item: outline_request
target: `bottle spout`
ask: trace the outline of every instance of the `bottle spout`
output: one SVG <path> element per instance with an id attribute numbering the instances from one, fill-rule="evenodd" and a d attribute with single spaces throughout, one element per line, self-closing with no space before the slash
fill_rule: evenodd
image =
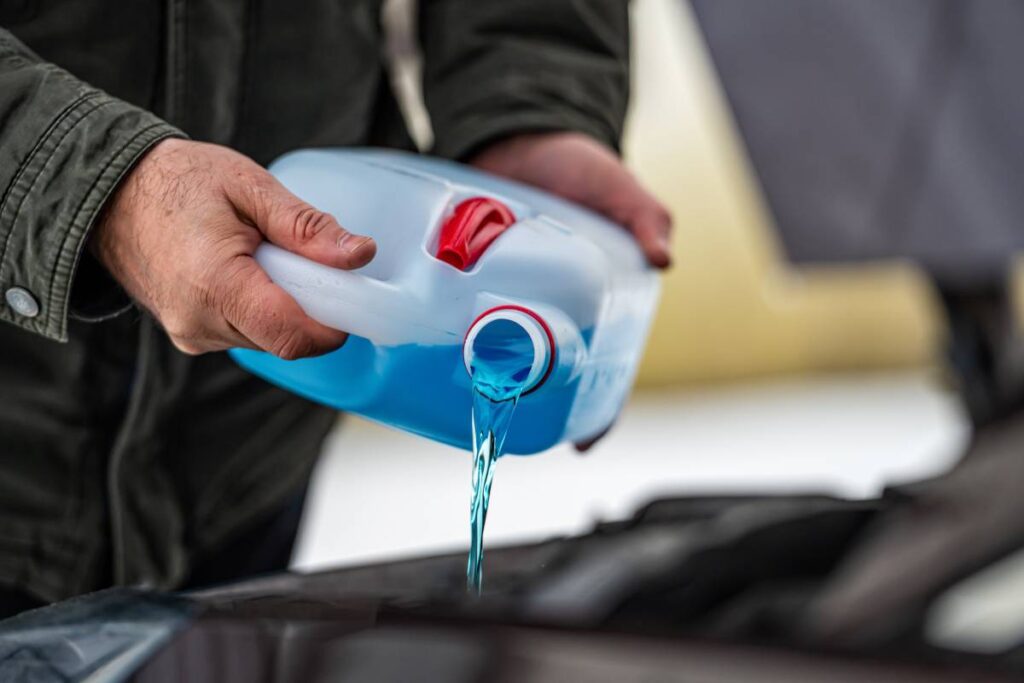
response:
<path id="1" fill-rule="evenodd" d="M 479 316 L 469 328 L 463 344 L 464 363 L 477 389 L 493 400 L 507 400 L 536 390 L 550 377 L 555 362 L 555 339 L 550 327 L 540 315 L 525 307 L 508 305 L 494 308 Z"/>

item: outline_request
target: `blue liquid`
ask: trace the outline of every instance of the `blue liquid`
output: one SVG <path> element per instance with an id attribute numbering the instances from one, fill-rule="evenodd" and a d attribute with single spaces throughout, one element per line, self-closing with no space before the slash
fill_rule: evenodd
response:
<path id="1" fill-rule="evenodd" d="M 517 404 L 525 386 L 534 357 L 532 342 L 521 327 L 508 321 L 499 320 L 487 325 L 478 335 L 473 348 L 473 356 L 470 368 L 473 386 L 472 424 L 474 457 L 472 475 L 472 493 L 470 509 L 470 524 L 471 540 L 467 566 L 467 589 L 479 595 L 482 588 L 484 547 L 483 537 L 496 463 L 501 454 Z"/>
<path id="2" fill-rule="evenodd" d="M 323 356 L 292 361 L 285 361 L 265 353 L 243 349 L 231 350 L 231 355 L 243 367 L 274 383 L 309 399 L 341 410 L 358 414 L 388 426 L 408 431 L 470 452 L 474 450 L 473 435 L 468 418 L 473 407 L 472 380 L 464 365 L 461 340 L 453 344 L 425 346 L 410 344 L 390 347 L 376 346 L 363 338 L 351 337 L 341 349 Z M 516 427 L 505 442 L 503 453 L 530 454 L 544 451 L 562 440 L 567 420 L 577 393 L 578 379 L 563 385 L 549 386 L 523 397 L 516 409 Z"/>
<path id="3" fill-rule="evenodd" d="M 467 567 L 467 587 L 472 592 L 480 593 L 482 586 L 483 560 L 483 538 L 495 468 L 518 398 L 496 402 L 479 392 L 474 392 L 473 422 L 474 438 L 474 456 L 472 476 L 472 494 L 470 508 L 470 529 L 471 539 Z"/>

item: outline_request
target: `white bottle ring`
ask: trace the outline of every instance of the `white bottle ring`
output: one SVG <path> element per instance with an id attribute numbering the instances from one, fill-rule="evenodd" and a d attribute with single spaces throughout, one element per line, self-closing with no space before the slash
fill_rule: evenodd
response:
<path id="1" fill-rule="evenodd" d="M 550 375 L 554 367 L 555 353 L 554 337 L 546 321 L 533 311 L 525 307 L 516 305 L 503 305 L 487 310 L 476 318 L 467 331 L 463 344 L 463 359 L 467 372 L 472 373 L 472 349 L 478 335 L 487 325 L 499 320 L 512 322 L 521 328 L 529 337 L 533 347 L 533 360 L 525 382 L 522 396 L 539 388 Z"/>

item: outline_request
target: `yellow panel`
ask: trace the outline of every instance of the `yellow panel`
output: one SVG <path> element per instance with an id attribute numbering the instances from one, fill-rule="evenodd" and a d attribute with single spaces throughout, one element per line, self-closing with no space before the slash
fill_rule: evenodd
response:
<path id="1" fill-rule="evenodd" d="M 670 207 L 676 219 L 675 268 L 665 277 L 663 299 L 640 377 L 643 386 L 724 380 L 777 373 L 913 365 L 929 361 L 935 348 L 938 322 L 930 289 L 923 277 L 909 266 L 895 264 L 794 270 L 783 261 L 768 214 L 688 6 L 679 0 L 637 0 L 634 4 L 634 96 L 625 145 L 627 158 L 639 177 Z"/>

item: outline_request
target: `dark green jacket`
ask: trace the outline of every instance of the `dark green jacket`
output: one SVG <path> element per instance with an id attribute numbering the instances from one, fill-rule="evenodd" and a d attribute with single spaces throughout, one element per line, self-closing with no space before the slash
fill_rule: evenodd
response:
<path id="1" fill-rule="evenodd" d="M 152 320 L 135 310 L 114 316 L 126 299 L 83 250 L 90 228 L 121 177 L 148 148 L 164 137 L 182 134 L 235 147 L 263 164 L 290 149 L 312 146 L 367 145 L 411 146 L 385 72 L 378 0 L 2 0 L 0 12 L 0 586 L 16 586 L 49 601 L 114 583 L 172 587 L 183 581 L 193 563 L 304 485 L 335 416 L 241 373 L 222 353 L 192 359 L 177 352 Z M 425 92 L 438 154 L 459 159 L 497 138 L 528 130 L 578 130 L 616 146 L 627 100 L 627 11 L 624 0 L 422 0 L 419 12 Z"/>

